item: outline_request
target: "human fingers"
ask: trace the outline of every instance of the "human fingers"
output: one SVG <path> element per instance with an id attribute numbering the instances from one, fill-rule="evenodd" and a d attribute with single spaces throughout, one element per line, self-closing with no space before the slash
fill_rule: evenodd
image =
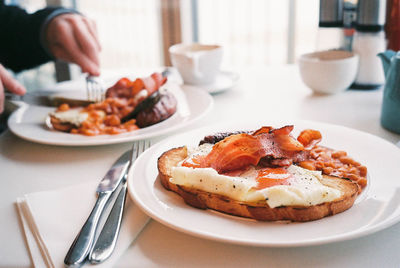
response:
<path id="1" fill-rule="evenodd" d="M 12 77 L 10 73 L 0 64 L 0 112 L 1 114 L 4 110 L 4 92 L 6 87 L 9 91 L 10 91 L 16 94 L 21 95 L 25 94 L 26 91 L 24 87 Z"/>
<path id="2" fill-rule="evenodd" d="M 95 41 L 97 45 L 98 51 L 100 51 L 102 50 L 97 29 L 97 26 L 94 20 L 90 19 L 86 17 L 82 17 L 83 22 L 86 24 L 88 29 Z"/>
<path id="3" fill-rule="evenodd" d="M 87 72 L 93 75 L 99 75 L 99 67 L 81 51 L 81 49 L 75 38 L 70 22 L 65 19 L 56 17 L 50 24 L 47 31 L 47 38 L 49 47 L 51 51 L 56 58 L 71 62 L 78 64 L 81 68 L 83 72 Z M 58 17 L 64 16 L 63 14 Z"/>
<path id="4" fill-rule="evenodd" d="M 93 36 L 90 32 L 88 28 L 86 23 L 81 19 L 77 19 L 72 21 L 71 20 L 71 25 L 73 28 L 73 34 L 74 32 L 75 39 L 78 44 L 80 48 L 82 53 L 86 55 L 90 60 L 99 66 L 99 48 Z"/>
<path id="5" fill-rule="evenodd" d="M 26 88 L 15 79 L 12 76 L 0 63 L 0 81 L 3 87 L 3 92 L 5 88 L 6 89 L 11 92 L 18 95 L 22 95 L 26 93 Z"/>

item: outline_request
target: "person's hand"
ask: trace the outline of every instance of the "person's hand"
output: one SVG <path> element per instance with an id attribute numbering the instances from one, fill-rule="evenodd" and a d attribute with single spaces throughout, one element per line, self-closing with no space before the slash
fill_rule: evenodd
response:
<path id="1" fill-rule="evenodd" d="M 46 39 L 48 48 L 55 58 L 74 63 L 80 66 L 83 72 L 98 76 L 100 72 L 99 53 L 101 49 L 98 39 L 96 25 L 92 20 L 80 15 L 70 13 L 72 14 L 64 14 L 57 16 L 51 20 L 46 30 Z"/>
<path id="2" fill-rule="evenodd" d="M 0 64 L 0 113 L 2 113 L 4 109 L 4 92 L 6 88 L 9 91 L 18 95 L 22 95 L 26 93 L 26 89 L 19 82 L 15 80 L 9 72 Z"/>

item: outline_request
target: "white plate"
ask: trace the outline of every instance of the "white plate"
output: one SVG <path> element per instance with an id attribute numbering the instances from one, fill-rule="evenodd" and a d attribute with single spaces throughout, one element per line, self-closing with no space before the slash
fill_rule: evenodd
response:
<path id="1" fill-rule="evenodd" d="M 209 112 L 213 104 L 213 98 L 206 92 L 194 89 L 188 89 L 182 90 L 177 84 L 169 83 L 165 86 L 177 99 L 177 110 L 175 114 L 166 120 L 152 126 L 126 133 L 115 135 L 103 135 L 91 137 L 87 136 L 65 133 L 51 129 L 46 121 L 49 113 L 56 109 L 51 107 L 45 107 L 24 105 L 12 114 L 8 120 L 9 129 L 16 135 L 24 139 L 35 142 L 44 144 L 70 146 L 82 146 L 120 143 L 149 138 L 166 134 L 186 126 L 201 118 Z"/>
<path id="2" fill-rule="evenodd" d="M 397 176 L 400 172 L 400 150 L 392 144 L 376 136 L 348 128 L 316 122 L 307 121 L 289 122 L 295 124 L 295 131 L 311 128 L 320 130 L 323 136 L 322 144 L 333 148 L 347 151 L 349 155 L 367 166 L 369 174 L 369 186 L 362 195 L 358 197 L 353 207 L 342 213 L 315 221 L 302 223 L 262 222 L 228 215 L 210 210 L 197 209 L 185 204 L 180 196 L 163 188 L 157 176 L 157 158 L 168 149 L 184 145 L 196 145 L 205 135 L 224 130 L 235 130 L 256 129 L 263 125 L 282 126 L 284 122 L 265 120 L 264 121 L 209 127 L 200 129 L 174 136 L 155 145 L 141 155 L 134 164 L 128 179 L 128 184 L 130 195 L 143 210 L 154 219 L 174 229 L 193 235 L 214 240 L 238 244 L 261 246 L 288 247 L 314 245 L 322 244 L 352 239 L 367 235 L 389 227 L 400 220 L 400 181 Z"/>

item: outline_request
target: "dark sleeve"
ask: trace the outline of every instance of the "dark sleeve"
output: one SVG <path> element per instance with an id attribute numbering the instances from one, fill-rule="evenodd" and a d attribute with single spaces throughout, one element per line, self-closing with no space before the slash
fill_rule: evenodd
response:
<path id="1" fill-rule="evenodd" d="M 3 1 L 0 1 L 0 63 L 16 72 L 26 69 L 32 68 L 44 63 L 51 59 L 50 55 L 46 52 L 41 43 L 41 36 L 42 26 L 48 21 L 48 17 L 55 17 L 51 15 L 57 12 L 61 8 L 51 7 L 40 10 L 32 14 L 29 14 L 21 8 L 14 6 L 8 6 L 4 5 Z"/>

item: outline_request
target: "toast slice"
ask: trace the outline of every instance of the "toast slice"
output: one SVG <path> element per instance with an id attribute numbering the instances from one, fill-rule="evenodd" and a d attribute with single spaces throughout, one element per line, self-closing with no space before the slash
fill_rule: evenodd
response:
<path id="1" fill-rule="evenodd" d="M 321 182 L 324 185 L 340 190 L 342 194 L 339 198 L 333 201 L 310 206 L 283 206 L 272 208 L 265 202 L 260 201 L 254 203 L 237 201 L 225 196 L 175 184 L 170 181 L 173 167 L 177 166 L 179 162 L 183 160 L 189 155 L 186 147 L 180 147 L 168 150 L 160 156 L 158 160 L 158 166 L 159 176 L 162 184 L 165 188 L 178 194 L 183 198 L 186 203 L 194 207 L 204 209 L 211 209 L 232 215 L 249 218 L 261 221 L 271 221 L 286 220 L 299 222 L 303 222 L 315 220 L 342 212 L 352 207 L 359 191 L 359 186 L 355 183 L 348 179 L 324 175 Z"/>
<path id="2" fill-rule="evenodd" d="M 72 128 L 76 127 L 76 126 L 72 124 L 67 122 L 63 122 L 58 118 L 51 114 L 50 115 L 50 122 L 53 128 L 58 131 L 65 132 L 70 132 Z"/>

